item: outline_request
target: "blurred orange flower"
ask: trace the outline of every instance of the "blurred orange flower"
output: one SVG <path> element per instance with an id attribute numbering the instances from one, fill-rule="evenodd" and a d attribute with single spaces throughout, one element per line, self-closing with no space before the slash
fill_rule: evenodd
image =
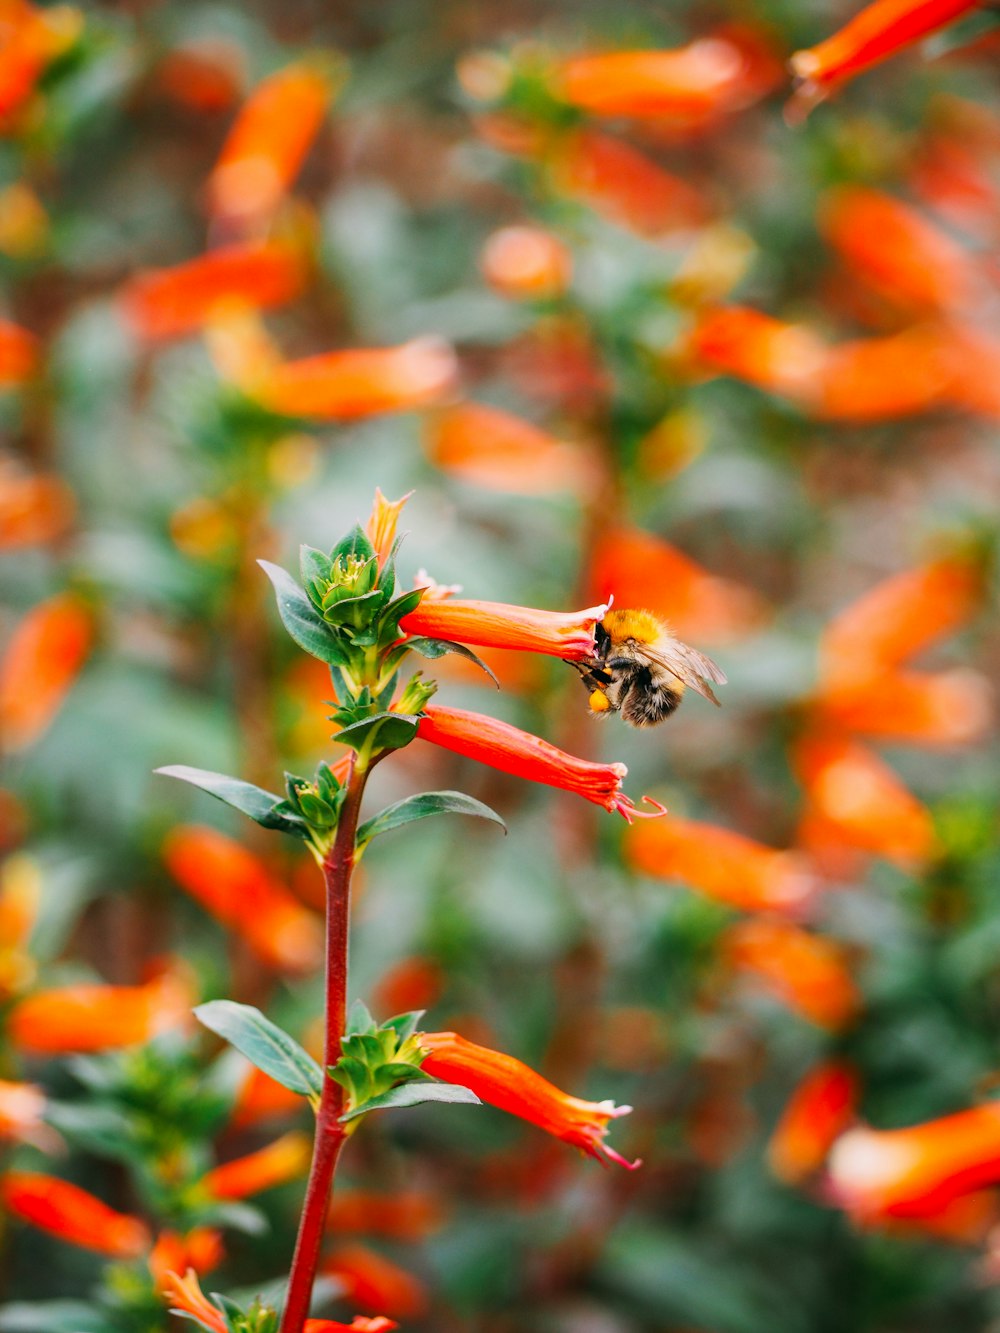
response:
<path id="1" fill-rule="evenodd" d="M 54 474 L 28 473 L 8 461 L 0 459 L 0 550 L 7 550 L 54 541 L 66 532 L 74 518 L 75 504 L 73 493 L 64 481 Z"/>
<path id="2" fill-rule="evenodd" d="M 162 1297 L 172 1310 L 186 1315 L 213 1333 L 229 1333 L 230 1325 L 222 1310 L 206 1297 L 201 1290 L 196 1272 L 190 1267 L 181 1279 L 175 1271 L 167 1272 L 160 1284 Z M 383 1316 L 369 1317 L 358 1316 L 348 1324 L 333 1320 L 319 1319 L 306 1319 L 304 1325 L 304 1333 L 388 1333 L 397 1327 L 395 1322 Z"/>
<path id="3" fill-rule="evenodd" d="M 229 1121 L 233 1129 L 243 1129 L 273 1118 L 291 1115 L 301 1110 L 304 1103 L 301 1095 L 288 1089 L 253 1065 L 249 1065 L 246 1074 L 239 1088 Z"/>
<path id="4" fill-rule="evenodd" d="M 35 373 L 39 359 L 39 344 L 35 336 L 16 324 L 0 318 L 0 388 L 24 382 Z"/>
<path id="5" fill-rule="evenodd" d="M 93 627 L 91 614 L 83 602 L 72 594 L 60 594 L 34 607 L 19 623 L 0 660 L 0 745 L 7 750 L 22 750 L 40 737 L 53 720 L 84 663 L 91 647 Z"/>
<path id="6" fill-rule="evenodd" d="M 265 865 L 236 841 L 207 826 L 189 825 L 176 828 L 166 839 L 163 850 L 164 862 L 178 883 L 222 924 L 247 941 L 261 960 L 278 970 L 306 973 L 320 964 L 323 954 L 323 929 L 320 921 L 275 880 Z"/>
<path id="7" fill-rule="evenodd" d="M 44 1116 L 47 1106 L 47 1099 L 41 1088 L 29 1083 L 0 1080 L 0 1140 L 31 1143 L 36 1146 L 51 1149 L 58 1138 L 44 1123 Z"/>
<path id="8" fill-rule="evenodd" d="M 41 898 L 42 878 L 38 861 L 26 853 L 20 853 L 8 857 L 0 867 L 0 1002 L 26 988 L 35 979 L 36 963 L 30 952 L 29 939 L 36 919 Z"/>
<path id="9" fill-rule="evenodd" d="M 669 814 L 665 818 L 632 827 L 627 833 L 623 853 L 633 868 L 660 879 L 680 880 L 711 898 L 745 911 L 767 910 L 798 911 L 808 902 L 816 884 L 805 859 L 795 853 L 774 850 L 745 836 L 719 826 L 680 818 Z"/>
<path id="10" fill-rule="evenodd" d="M 199 115 L 209 115 L 228 110 L 240 97 L 245 77 L 245 56 L 241 47 L 223 38 L 214 37 L 185 41 L 166 53 L 154 72 L 155 83 L 164 94 Z"/>
<path id="11" fill-rule="evenodd" d="M 445 987 L 447 979 L 444 968 L 432 958 L 415 955 L 395 960 L 381 975 L 375 984 L 372 995 L 372 1011 L 393 1014 L 411 1011 L 418 1008 L 430 1008 L 440 997 Z"/>
<path id="12" fill-rule="evenodd" d="M 851 79 L 971 10 L 979 7 L 980 0 L 874 0 L 838 31 L 815 47 L 795 53 L 790 60 L 791 71 L 801 81 L 785 113 L 791 122 L 799 121 L 820 101 Z"/>
<path id="13" fill-rule="evenodd" d="M 227 1200 L 242 1199 L 303 1175 L 308 1171 L 312 1152 L 311 1136 L 294 1130 L 256 1151 L 213 1168 L 202 1177 L 201 1185 L 213 1198 Z"/>
<path id="14" fill-rule="evenodd" d="M 167 971 L 141 986 L 78 984 L 34 993 L 15 1004 L 8 1018 L 9 1039 L 25 1053 L 49 1055 L 103 1051 L 142 1043 L 171 1028 L 190 1024 L 190 1012 L 194 1000 L 191 981 L 184 973 Z"/>
<path id="15" fill-rule="evenodd" d="M 838 1061 L 823 1061 L 812 1068 L 796 1086 L 768 1143 L 767 1158 L 772 1171 L 778 1178 L 790 1184 L 798 1183 L 819 1170 L 833 1144 L 853 1120 L 858 1096 L 858 1079 L 853 1067 Z"/>
<path id="16" fill-rule="evenodd" d="M 620 788 L 628 769 L 621 763 L 601 764 L 577 758 L 566 753 L 544 740 L 498 719 L 466 710 L 428 705 L 419 720 L 417 735 L 432 743 L 512 775 L 567 790 L 624 817 L 628 823 L 634 818 L 653 817 L 664 812 L 657 804 L 651 814 L 639 811 Z"/>
<path id="17" fill-rule="evenodd" d="M 531 495 L 570 491 L 582 497 L 593 493 L 598 478 L 591 453 L 581 444 L 566 443 L 520 417 L 494 407 L 470 402 L 448 407 L 428 417 L 426 436 L 427 455 L 439 468 L 473 484 L 521 495 Z"/>
<path id="18" fill-rule="evenodd" d="M 31 95 L 42 72 L 53 59 L 73 44 L 82 29 L 83 17 L 79 11 L 66 5 L 38 8 L 22 0 L 6 0 L 0 8 L 0 135 L 4 129 L 4 123 Z"/>
<path id="19" fill-rule="evenodd" d="M 842 186 L 827 193 L 820 201 L 819 226 L 826 240 L 842 255 L 852 273 L 904 308 L 922 314 L 945 313 L 973 302 L 983 281 L 978 265 L 969 253 L 915 209 L 882 192 L 859 186 Z"/>
<path id="20" fill-rule="evenodd" d="M 555 234 L 536 226 L 512 225 L 497 230 L 488 238 L 482 252 L 480 262 L 484 275 L 491 286 L 501 294 L 516 299 L 545 300 L 562 294 L 568 287 L 572 271 L 572 253 Z"/>
<path id="21" fill-rule="evenodd" d="M 807 813 L 817 813 L 828 827 L 837 829 L 841 840 L 866 852 L 883 856 L 909 870 L 926 862 L 934 853 L 936 841 L 929 812 L 903 785 L 890 768 L 871 751 L 849 737 L 818 730 L 801 738 L 792 749 L 793 764 L 808 797 Z"/>
<path id="22" fill-rule="evenodd" d="M 957 669 L 931 674 L 907 672 L 888 673 L 851 690 L 845 689 L 820 698 L 816 706 L 817 716 L 824 722 L 874 737 L 915 744 L 954 746 L 977 740 L 988 731 L 993 719 L 993 690 L 985 675 L 970 669 Z"/>
<path id="23" fill-rule="evenodd" d="M 284 304 L 294 298 L 303 286 L 305 275 L 301 253 L 287 244 L 276 242 L 239 244 L 219 248 L 173 267 L 139 273 L 127 282 L 121 293 L 122 310 L 137 335 L 153 342 L 187 335 L 203 327 L 222 307 L 227 309 L 236 304 L 257 309 Z"/>
<path id="24" fill-rule="evenodd" d="M 467 1087 L 484 1101 L 530 1122 L 557 1138 L 602 1161 L 616 1163 L 630 1169 L 638 1168 L 640 1161 L 629 1162 L 605 1142 L 609 1121 L 629 1113 L 632 1107 L 617 1107 L 610 1101 L 596 1103 L 569 1096 L 517 1059 L 471 1042 L 452 1032 L 418 1034 L 417 1041 L 426 1054 L 420 1068 L 432 1076 Z"/>
<path id="25" fill-rule="evenodd" d="M 848 341 L 828 348 L 815 380 L 815 399 L 807 408 L 821 418 L 852 422 L 880 421 L 926 411 L 947 401 L 953 378 L 953 356 L 947 335 L 934 325 L 914 327 L 893 335 Z"/>
<path id="26" fill-rule="evenodd" d="M 925 1217 L 953 1200 L 1000 1180 L 1000 1103 L 991 1102 L 907 1128 L 881 1131 L 866 1126 L 850 1130 L 835 1143 L 829 1159 L 829 1181 L 832 1198 L 863 1224 L 884 1217 Z"/>
<path id="27" fill-rule="evenodd" d="M 209 210 L 219 220 L 254 226 L 267 221 L 298 173 L 323 120 L 334 90 L 333 71 L 314 59 L 292 63 L 261 82 L 249 95 L 228 135 L 207 183 Z"/>
<path id="28" fill-rule="evenodd" d="M 118 1259 L 135 1259 L 150 1247 L 151 1237 L 145 1224 L 138 1218 L 117 1212 L 86 1191 L 61 1179 L 41 1173 L 11 1170 L 0 1181 L 0 1198 L 7 1210 L 15 1216 L 67 1242 Z"/>
<path id="29" fill-rule="evenodd" d="M 737 923 L 724 932 L 721 941 L 721 953 L 724 961 L 737 971 L 750 973 L 779 1000 L 807 1020 L 831 1030 L 841 1029 L 855 1018 L 861 1006 L 861 996 L 848 968 L 843 950 L 831 940 L 810 933 L 786 921 L 758 918 Z"/>
<path id="30" fill-rule="evenodd" d="M 788 324 L 748 307 L 733 305 L 705 309 L 683 342 L 683 354 L 696 368 L 711 372 L 728 374 L 779 394 L 807 403 L 815 395 L 817 378 L 825 363 L 827 350 L 819 336 L 804 325 Z"/>
<path id="31" fill-rule="evenodd" d="M 445 1219 L 442 1204 L 433 1196 L 415 1189 L 404 1189 L 381 1195 L 370 1191 L 337 1188 L 334 1192 L 328 1215 L 328 1225 L 333 1230 L 350 1234 L 367 1232 L 404 1242 L 415 1243 L 422 1241 L 441 1228 Z"/>
<path id="32" fill-rule="evenodd" d="M 425 598 L 415 609 L 400 620 L 400 628 L 410 635 L 419 635 L 477 645 L 553 655 L 567 661 L 585 661 L 595 653 L 595 628 L 608 609 L 605 603 L 576 612 L 555 612 L 489 601 Z"/>
<path id="33" fill-rule="evenodd" d="M 148 1259 L 148 1266 L 155 1285 L 160 1292 L 165 1288 L 169 1280 L 176 1272 L 191 1269 L 198 1273 L 207 1273 L 219 1265 L 224 1257 L 224 1251 L 221 1233 L 212 1227 L 196 1227 L 184 1234 L 170 1230 L 164 1230 L 158 1236 Z"/>
<path id="34" fill-rule="evenodd" d="M 322 1264 L 321 1270 L 325 1275 L 334 1277 L 342 1284 L 345 1298 L 352 1303 L 363 1308 L 387 1310 L 390 1315 L 405 1318 L 419 1318 L 426 1312 L 428 1305 L 427 1295 L 423 1285 L 417 1278 L 387 1258 L 360 1244 L 352 1244 L 337 1247 Z"/>
<path id="35" fill-rule="evenodd" d="M 760 627 L 768 617 L 768 608 L 757 592 L 736 582 L 710 573 L 676 547 L 655 535 L 636 528 L 615 528 L 603 533 L 591 559 L 590 587 L 593 595 L 607 601 L 613 596 L 619 605 L 644 607 L 665 618 L 682 638 L 694 641 L 725 642 L 742 637 Z"/>

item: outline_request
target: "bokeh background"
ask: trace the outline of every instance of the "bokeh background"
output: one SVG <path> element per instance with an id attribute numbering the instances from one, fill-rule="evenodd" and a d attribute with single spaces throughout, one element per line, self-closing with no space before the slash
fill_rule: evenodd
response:
<path id="1" fill-rule="evenodd" d="M 0 609 L 2 1086 L 4 1331 L 142 1333 L 169 1327 L 148 1257 L 156 1236 L 216 1227 L 199 1259 L 206 1291 L 267 1291 L 286 1274 L 302 1192 L 305 1115 L 249 1083 L 248 1067 L 190 1021 L 191 1004 L 222 995 L 258 1005 L 310 1045 L 317 1041 L 320 877 L 307 855 L 152 769 L 177 762 L 236 774 L 269 788 L 333 755 L 324 670 L 283 637 L 258 557 L 294 567 L 299 542 L 327 549 L 370 509 L 375 488 L 407 502 L 399 572 L 461 586 L 466 596 L 565 610 L 604 599 L 652 608 L 729 673 L 721 711 L 693 696 L 664 727 L 642 732 L 589 716 L 577 676 L 558 660 L 487 651 L 502 691 L 464 665 L 439 665 L 440 700 L 507 718 L 582 756 L 627 762 L 627 791 L 665 802 L 669 818 L 633 828 L 569 796 L 516 782 L 416 743 L 379 769 L 373 803 L 432 786 L 467 790 L 502 811 L 510 832 L 432 820 L 381 839 L 365 857 L 355 914 L 351 989 L 382 1017 L 406 1009 L 522 1058 L 574 1093 L 633 1104 L 611 1138 L 642 1170 L 606 1170 L 496 1110 L 433 1106 L 371 1118 L 344 1155 L 325 1262 L 330 1310 L 387 1313 L 407 1328 L 572 1333 L 975 1333 L 1000 1327 L 996 1093 L 1000 1007 L 994 558 L 1000 494 L 997 287 L 1000 113 L 990 15 L 978 12 L 861 76 L 805 118 L 789 108 L 788 56 L 827 37 L 858 8 L 832 0 L 695 3 L 150 3 L 35 6 L 0 2 Z M 102 1246 L 25 1204 L 37 1172 L 73 1182 L 143 1228 Z M 570 58 L 643 48 L 686 50 L 672 99 L 637 105 L 634 75 Z M 277 1184 L 226 1190 L 212 1170 L 281 1138 Z M 71 986 L 127 987 L 76 1004 Z M 974 1118 L 935 1132 L 926 1123 L 971 1110 Z M 903 1148 L 879 1134 L 918 1126 Z M 343 349 L 403 351 L 339 361 Z"/>

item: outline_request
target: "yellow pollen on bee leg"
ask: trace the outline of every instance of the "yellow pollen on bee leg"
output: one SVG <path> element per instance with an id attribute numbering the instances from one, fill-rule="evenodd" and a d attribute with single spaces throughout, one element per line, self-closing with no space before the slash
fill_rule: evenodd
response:
<path id="1" fill-rule="evenodd" d="M 589 696 L 588 703 L 591 710 L 597 713 L 607 711 L 611 705 L 605 693 L 600 688 L 595 688 Z"/>

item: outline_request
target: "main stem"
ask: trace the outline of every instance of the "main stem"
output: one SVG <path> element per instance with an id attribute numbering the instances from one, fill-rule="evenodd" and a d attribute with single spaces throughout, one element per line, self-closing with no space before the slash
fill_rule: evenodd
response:
<path id="1" fill-rule="evenodd" d="M 311 1165 L 279 1333 L 301 1333 L 308 1315 L 335 1169 L 347 1133 L 339 1118 L 343 1112 L 344 1089 L 326 1074 L 326 1069 L 339 1060 L 346 1019 L 350 893 L 358 818 L 368 770 L 351 767 L 333 846 L 323 864 L 326 887 L 326 943 L 324 1073 Z"/>

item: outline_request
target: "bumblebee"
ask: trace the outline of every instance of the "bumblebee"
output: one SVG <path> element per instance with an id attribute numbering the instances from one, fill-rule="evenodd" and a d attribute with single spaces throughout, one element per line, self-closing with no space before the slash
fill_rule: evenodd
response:
<path id="1" fill-rule="evenodd" d="M 595 628 L 595 657 L 575 664 L 588 691 L 588 705 L 595 714 L 617 711 L 628 724 L 638 727 L 653 725 L 666 719 L 677 707 L 688 685 L 716 705 L 720 703 L 708 682 L 727 683 L 725 674 L 710 658 L 672 636 L 665 624 L 647 610 L 610 610 Z"/>

